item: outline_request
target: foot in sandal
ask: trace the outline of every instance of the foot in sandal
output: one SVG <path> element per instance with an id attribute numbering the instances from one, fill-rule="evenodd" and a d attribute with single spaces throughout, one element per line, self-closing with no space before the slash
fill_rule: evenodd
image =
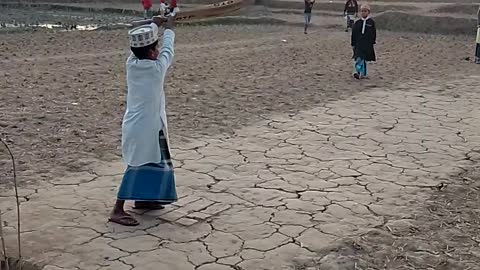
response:
<path id="1" fill-rule="evenodd" d="M 133 217 L 125 212 L 121 213 L 112 213 L 112 214 L 109 219 L 109 222 L 116 223 L 125 226 L 138 226 L 139 224 L 139 222 Z"/>
<path id="2" fill-rule="evenodd" d="M 109 218 L 109 222 L 115 223 L 126 226 L 135 226 L 139 225 L 139 222 L 133 217 L 124 211 L 124 207 L 125 201 L 123 200 L 117 200 Z"/>

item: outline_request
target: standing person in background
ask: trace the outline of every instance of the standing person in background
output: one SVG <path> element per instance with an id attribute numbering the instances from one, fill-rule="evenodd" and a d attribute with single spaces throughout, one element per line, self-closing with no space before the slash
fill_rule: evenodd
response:
<path id="1" fill-rule="evenodd" d="M 314 4 L 315 0 L 304 0 L 305 8 L 304 13 L 305 25 L 304 30 L 304 34 L 307 34 L 307 30 L 311 20 L 313 4 Z"/>
<path id="2" fill-rule="evenodd" d="M 476 64 L 480 64 L 480 5 L 477 14 L 477 29 L 476 44 L 475 61 Z"/>
<path id="3" fill-rule="evenodd" d="M 346 5 L 345 3 L 344 13 L 343 13 L 346 18 L 347 27 L 345 31 L 346 32 L 348 32 L 348 29 L 353 27 L 354 21 L 354 16 L 357 17 L 358 15 L 358 4 L 357 0 L 347 0 Z"/>
<path id="4" fill-rule="evenodd" d="M 170 5 L 167 5 L 166 0 L 161 0 L 160 7 L 160 11 L 159 9 L 160 15 L 165 16 L 170 14 L 175 15 L 179 10 L 178 6 L 177 5 L 177 1 L 175 0 L 171 0 Z"/>
<path id="5" fill-rule="evenodd" d="M 355 62 L 355 70 L 354 77 L 357 79 L 361 79 L 366 78 L 367 74 L 367 61 L 376 61 L 376 57 L 375 53 L 374 44 L 376 44 L 376 28 L 374 20 L 370 18 L 370 6 L 367 4 L 363 4 L 361 7 L 361 19 L 357 20 L 354 25 L 352 31 L 351 40 L 351 44 L 354 54 L 353 58 Z"/>
<path id="6" fill-rule="evenodd" d="M 152 4 L 152 0 L 142 0 L 142 4 L 144 9 L 144 19 L 150 18 L 151 16 L 150 11 L 152 7 L 153 3 Z"/>

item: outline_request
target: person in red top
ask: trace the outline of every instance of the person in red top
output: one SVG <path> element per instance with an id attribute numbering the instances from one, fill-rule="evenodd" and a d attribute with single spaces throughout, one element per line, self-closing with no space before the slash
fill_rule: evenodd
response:
<path id="1" fill-rule="evenodd" d="M 142 4 L 144 9 L 144 18 L 146 19 L 151 17 L 150 11 L 152 7 L 153 3 L 152 4 L 152 0 L 142 0 Z"/>

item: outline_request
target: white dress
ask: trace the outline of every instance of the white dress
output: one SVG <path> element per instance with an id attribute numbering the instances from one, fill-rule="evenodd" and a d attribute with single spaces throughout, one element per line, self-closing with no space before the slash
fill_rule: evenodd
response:
<path id="1" fill-rule="evenodd" d="M 168 142 L 167 119 L 165 105 L 165 95 L 163 86 L 166 73 L 173 60 L 174 54 L 174 45 L 175 33 L 171 30 L 164 30 L 163 41 L 157 60 L 139 60 L 135 55 L 131 54 L 126 63 L 127 83 L 128 89 L 126 109 L 122 125 L 122 152 L 124 161 L 130 166 L 141 166 L 150 163 L 160 163 L 162 158 L 159 142 L 159 133 L 162 129 Z M 157 27 L 154 23 L 152 27 Z"/>

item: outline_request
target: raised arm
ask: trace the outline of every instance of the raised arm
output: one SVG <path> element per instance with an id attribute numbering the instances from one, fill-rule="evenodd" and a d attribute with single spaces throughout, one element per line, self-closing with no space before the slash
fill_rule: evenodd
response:
<path id="1" fill-rule="evenodd" d="M 160 49 L 160 52 L 157 58 L 157 61 L 159 61 L 161 66 L 166 69 L 172 64 L 174 56 L 174 43 L 175 35 L 174 31 L 170 29 L 166 29 L 164 32 L 162 45 Z"/>
<path id="2" fill-rule="evenodd" d="M 173 61 L 174 53 L 174 46 L 175 34 L 173 30 L 175 22 L 175 16 L 171 16 L 166 19 L 162 17 L 154 17 L 153 20 L 152 26 L 158 28 L 162 24 L 165 29 L 163 35 L 163 39 L 159 54 L 157 58 L 157 63 L 160 69 L 164 72 L 169 68 Z"/>

